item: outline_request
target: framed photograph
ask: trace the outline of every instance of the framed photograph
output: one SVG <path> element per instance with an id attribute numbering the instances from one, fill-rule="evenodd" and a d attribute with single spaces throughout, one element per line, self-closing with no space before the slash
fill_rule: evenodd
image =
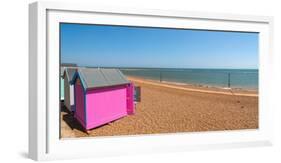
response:
<path id="1" fill-rule="evenodd" d="M 270 96 L 273 89 L 272 83 L 273 79 L 272 28 L 272 17 L 177 11 L 168 11 L 145 9 L 128 9 L 99 6 L 92 4 L 81 4 L 46 2 L 36 2 L 29 5 L 29 157 L 35 160 L 64 159 L 144 153 L 205 149 L 268 145 L 272 144 L 273 107 Z"/>

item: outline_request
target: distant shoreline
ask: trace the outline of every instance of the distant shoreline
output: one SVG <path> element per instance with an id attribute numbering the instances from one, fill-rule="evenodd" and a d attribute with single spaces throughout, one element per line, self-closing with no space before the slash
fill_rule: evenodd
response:
<path id="1" fill-rule="evenodd" d="M 103 66 L 94 66 L 82 65 L 78 65 L 75 67 L 88 68 L 111 68 L 123 70 L 133 70 L 137 69 L 135 70 L 144 69 L 184 69 L 182 70 L 187 69 L 197 69 L 202 70 L 206 69 L 215 70 L 260 70 L 257 68 L 221 68 L 223 67 L 212 68 L 202 67 L 204 68 L 194 67 L 187 68 L 179 67 L 119 67 Z M 61 66 L 63 67 L 62 64 Z"/>
<path id="2" fill-rule="evenodd" d="M 128 76 L 132 76 L 145 79 L 162 81 L 174 83 L 175 82 L 178 84 L 183 85 L 181 84 L 192 85 L 202 87 L 215 87 L 224 89 L 228 87 L 232 88 L 232 90 L 236 89 L 258 91 L 258 81 L 259 75 L 258 70 L 232 69 L 233 70 L 227 69 L 129 69 L 126 70 L 122 69 L 121 71 Z"/>
<path id="3" fill-rule="evenodd" d="M 253 70 L 257 71 L 260 69 L 256 68 L 169 68 L 153 67 L 149 68 L 151 67 L 102 67 L 105 68 L 116 68 L 122 70 L 133 70 L 146 69 L 150 70 L 148 69 L 167 69 L 167 70 L 169 69 L 182 70 L 180 69 L 185 70 Z M 91 68 L 98 68 L 96 67 L 88 67 Z"/>
<path id="4" fill-rule="evenodd" d="M 102 68 L 115 68 L 121 70 L 125 76 L 131 76 L 135 78 L 138 78 L 146 80 L 150 80 L 158 82 L 161 80 L 162 83 L 177 85 L 186 86 L 190 86 L 198 88 L 209 89 L 229 90 L 231 88 L 232 91 L 241 91 L 258 92 L 258 73 L 259 69 L 249 68 L 188 68 L 161 68 L 153 67 L 155 68 L 141 67 L 99 67 Z M 227 75 L 230 74 L 230 88 L 227 87 Z M 82 67 L 78 66 L 78 68 L 98 68 L 90 66 Z M 200 79 L 200 75 L 204 75 L 204 77 Z M 242 83 L 246 81 L 246 84 Z M 250 74 L 250 77 L 247 75 Z M 199 78 L 196 77 L 199 75 Z M 145 76 L 148 75 L 148 77 Z M 236 76 L 239 75 L 239 77 Z"/>
<path id="5" fill-rule="evenodd" d="M 176 82 L 164 81 L 160 82 L 159 80 L 147 79 L 139 77 L 133 76 L 127 76 L 127 78 L 133 82 L 135 82 L 153 85 L 158 86 L 166 87 L 171 88 L 183 90 L 190 91 L 205 93 L 218 94 L 228 95 L 245 96 L 258 97 L 258 91 L 256 90 L 247 89 L 239 88 L 231 88 L 221 87 L 209 86 L 198 84 L 199 85 L 193 84 L 184 83 Z"/>

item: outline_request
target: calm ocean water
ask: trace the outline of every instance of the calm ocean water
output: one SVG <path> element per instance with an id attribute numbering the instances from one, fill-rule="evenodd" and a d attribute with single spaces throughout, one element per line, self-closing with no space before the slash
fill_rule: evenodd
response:
<path id="1" fill-rule="evenodd" d="M 154 80 L 180 83 L 200 85 L 219 87 L 228 87 L 230 83 L 230 88 L 237 88 L 258 90 L 258 69 L 184 69 L 152 68 L 147 68 L 135 69 L 120 69 L 125 75 L 145 78 L 146 79 L 152 79 Z"/>

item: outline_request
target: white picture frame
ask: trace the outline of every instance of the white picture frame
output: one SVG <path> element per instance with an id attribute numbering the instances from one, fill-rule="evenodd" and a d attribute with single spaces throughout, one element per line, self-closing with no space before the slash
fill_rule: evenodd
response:
<path id="1" fill-rule="evenodd" d="M 178 11 L 169 11 L 145 9 L 129 9 L 112 7 L 96 6 L 95 4 L 46 2 L 36 2 L 29 5 L 29 158 L 37 160 L 67 159 L 85 157 L 111 156 L 115 155 L 141 153 L 162 152 L 203 149 L 226 148 L 252 146 L 271 145 L 273 132 L 273 100 L 270 95 L 274 88 L 272 83 L 273 79 L 272 70 L 274 66 L 272 49 L 273 33 L 273 18 L 264 16 L 256 16 L 225 14 Z M 184 28 L 214 30 L 259 32 L 259 125 L 259 129 L 253 130 L 243 130 L 168 134 L 163 134 L 132 136 L 98 137 L 93 138 L 73 139 L 67 139 L 61 140 L 59 136 L 59 35 L 59 22 L 85 23 L 96 24 L 109 24 L 143 26 Z"/>

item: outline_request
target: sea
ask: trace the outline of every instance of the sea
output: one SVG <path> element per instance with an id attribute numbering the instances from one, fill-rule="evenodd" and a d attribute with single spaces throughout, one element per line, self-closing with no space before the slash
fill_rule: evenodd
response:
<path id="1" fill-rule="evenodd" d="M 232 88 L 252 90 L 258 90 L 258 69 L 189 69 L 183 68 L 185 69 L 175 68 L 120 68 L 124 75 L 146 79 L 155 80 L 162 82 L 173 82 L 179 84 L 188 84 L 200 86 L 218 87 L 223 88 Z"/>

